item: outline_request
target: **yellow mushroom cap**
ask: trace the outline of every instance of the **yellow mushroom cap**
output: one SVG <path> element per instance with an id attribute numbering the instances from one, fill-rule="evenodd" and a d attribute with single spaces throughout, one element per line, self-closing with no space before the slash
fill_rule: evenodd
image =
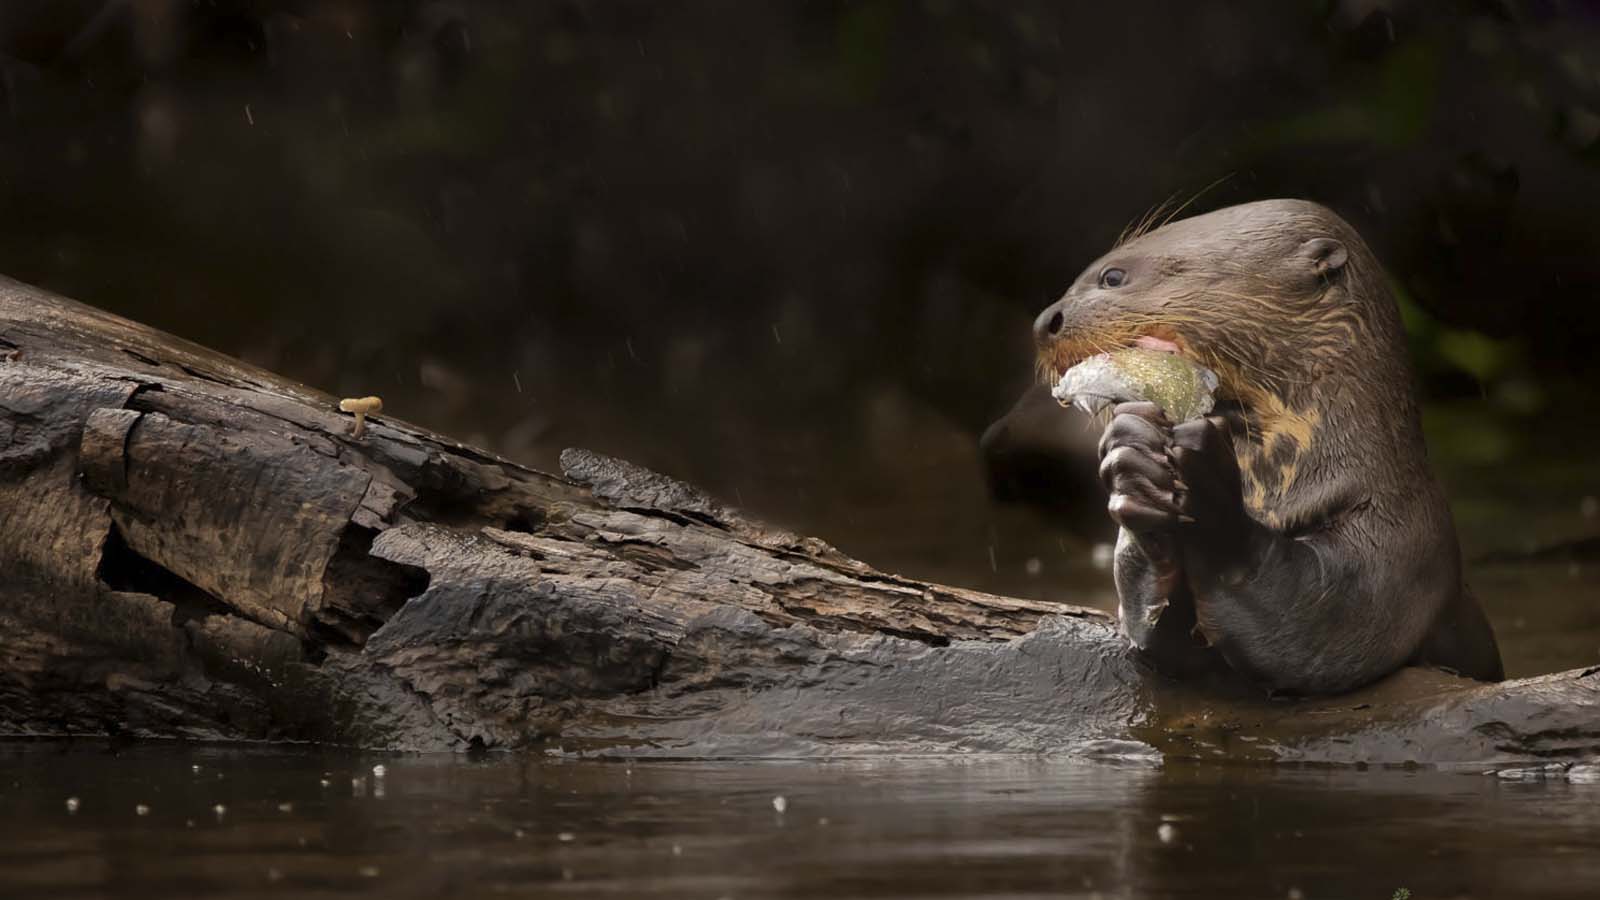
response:
<path id="1" fill-rule="evenodd" d="M 374 414 L 382 411 L 382 399 L 374 395 L 362 398 L 350 398 L 342 399 L 339 403 L 339 409 L 344 412 L 362 414 Z"/>

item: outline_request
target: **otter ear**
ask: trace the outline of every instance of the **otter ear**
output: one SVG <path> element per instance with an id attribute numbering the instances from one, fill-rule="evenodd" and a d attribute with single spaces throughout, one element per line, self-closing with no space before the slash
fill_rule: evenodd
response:
<path id="1" fill-rule="evenodd" d="M 1344 245 L 1336 239 L 1325 237 L 1319 237 L 1306 240 L 1300 248 L 1300 256 L 1308 261 L 1314 274 L 1320 278 L 1327 279 L 1342 269 L 1347 261 L 1347 251 Z"/>

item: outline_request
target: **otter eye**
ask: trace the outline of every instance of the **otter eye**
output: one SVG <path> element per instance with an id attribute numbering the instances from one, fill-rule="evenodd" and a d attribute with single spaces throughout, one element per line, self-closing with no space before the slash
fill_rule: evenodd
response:
<path id="1" fill-rule="evenodd" d="M 1100 286 L 1104 288 L 1113 288 L 1121 286 L 1126 281 L 1126 273 L 1123 269 L 1112 267 L 1104 270 L 1100 275 L 1099 282 Z"/>

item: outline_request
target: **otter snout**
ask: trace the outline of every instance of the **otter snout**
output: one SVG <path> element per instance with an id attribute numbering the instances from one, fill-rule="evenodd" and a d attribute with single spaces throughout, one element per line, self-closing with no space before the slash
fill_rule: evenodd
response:
<path id="1" fill-rule="evenodd" d="M 1062 301 L 1057 301 L 1043 310 L 1036 319 L 1033 326 L 1034 337 L 1037 345 L 1042 349 L 1060 336 L 1065 326 L 1066 317 L 1062 307 Z"/>

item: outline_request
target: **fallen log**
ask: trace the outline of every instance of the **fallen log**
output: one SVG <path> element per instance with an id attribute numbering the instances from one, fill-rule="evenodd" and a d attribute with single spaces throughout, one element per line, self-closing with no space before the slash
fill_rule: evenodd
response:
<path id="1" fill-rule="evenodd" d="M 0 283 L 0 734 L 313 741 L 396 749 L 536 748 L 626 756 L 804 756 L 971 752 L 1243 758 L 1338 762 L 1473 762 L 1574 758 L 1600 752 L 1600 679 L 1592 669 L 1488 686 L 1412 669 L 1355 696 L 1275 703 L 1238 684 L 1181 685 L 1149 672 L 1130 656 L 1107 616 L 1090 609 L 989 595 L 879 572 L 820 541 L 763 526 L 681 482 L 583 450 L 566 451 L 560 476 L 536 471 L 380 414 L 357 436 L 336 399 L 151 329 L 6 279 Z"/>

